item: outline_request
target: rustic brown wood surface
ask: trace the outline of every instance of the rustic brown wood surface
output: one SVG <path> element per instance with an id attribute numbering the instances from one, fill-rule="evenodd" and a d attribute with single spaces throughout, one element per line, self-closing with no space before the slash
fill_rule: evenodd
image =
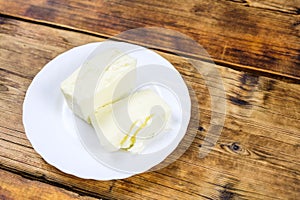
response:
<path id="1" fill-rule="evenodd" d="M 227 114 L 224 128 L 222 134 L 217 143 L 208 156 L 202 159 L 199 158 L 199 147 L 202 143 L 210 123 L 210 100 L 207 89 L 201 76 L 196 75 L 192 67 L 183 59 L 177 56 L 157 51 L 161 55 L 168 59 L 180 72 L 189 85 L 195 90 L 198 98 L 201 117 L 197 135 L 191 146 L 181 158 L 166 168 L 155 172 L 140 174 L 124 180 L 103 181 L 85 180 L 63 173 L 48 164 L 34 151 L 26 137 L 22 123 L 22 105 L 25 93 L 33 78 L 45 64 L 59 54 L 75 46 L 81 45 L 89 42 L 102 41 L 103 38 L 40 24 L 1 17 L 0 52 L 0 168 L 30 178 L 32 182 L 15 175 L 10 182 L 6 172 L 0 173 L 0 178 L 7 179 L 0 184 L 0 188 L 6 187 L 6 191 L 0 193 L 0 197 L 4 199 L 10 197 L 18 199 L 19 191 L 28 189 L 33 192 L 35 187 L 38 192 L 45 190 L 49 191 L 49 195 L 57 194 L 59 199 L 68 190 L 66 196 L 71 198 L 74 194 L 99 198 L 126 199 L 275 199 L 297 199 L 300 194 L 300 162 L 299 158 L 300 150 L 300 88 L 299 81 L 291 79 L 281 80 L 266 77 L 251 73 L 242 72 L 220 66 L 217 67 L 222 75 L 226 90 Z M 37 185 L 43 185 L 39 190 Z M 75 195 L 75 199 L 80 197 Z"/>
<path id="2" fill-rule="evenodd" d="M 300 0 L 219 0 L 199 1 L 195 0 L 179 1 L 167 0 L 144 1 L 140 0 L 128 1 L 110 0 L 90 1 L 68 0 L 64 1 L 58 0 L 0 0 L 0 12 L 5 15 L 28 19 L 34 21 L 72 29 L 96 35 L 109 37 L 113 35 L 129 29 L 142 27 L 157 26 L 179 31 L 187 35 L 202 45 L 214 59 L 217 63 L 239 69 L 246 69 L 266 72 L 300 79 Z M 174 51 L 174 49 L 188 54 L 193 52 L 188 45 L 174 46 L 163 37 L 153 37 L 149 40 L 128 35 L 126 39 L 131 40 L 161 49 Z"/>
<path id="3" fill-rule="evenodd" d="M 25 199 L 29 199 L 36 200 L 34 199 L 47 200 L 60 199 L 69 200 L 73 199 L 86 200 L 95 200 L 95 198 L 89 197 L 81 196 L 75 193 L 47 184 L 27 179 L 20 176 L 0 169 L 0 200 Z"/>

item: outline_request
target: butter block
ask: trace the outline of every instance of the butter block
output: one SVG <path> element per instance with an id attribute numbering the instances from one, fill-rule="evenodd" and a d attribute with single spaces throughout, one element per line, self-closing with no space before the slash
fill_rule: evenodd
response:
<path id="1" fill-rule="evenodd" d="M 91 120 L 92 124 L 95 129 L 101 144 L 107 149 L 111 151 L 122 149 L 134 153 L 138 153 L 142 151 L 147 143 L 157 134 L 161 131 L 165 129 L 172 113 L 168 105 L 157 93 L 149 89 L 136 92 L 128 97 L 109 105 L 96 109 L 94 115 L 91 115 Z"/>
<path id="2" fill-rule="evenodd" d="M 136 68 L 136 59 L 133 58 L 127 55 L 123 55 L 111 64 L 112 65 L 107 66 L 104 72 L 101 76 L 96 87 L 95 93 L 91 96 L 84 96 L 87 95 L 84 89 L 79 91 L 80 97 L 84 97 L 85 101 L 79 100 L 74 97 L 74 90 L 76 86 L 76 82 L 78 78 L 81 68 L 79 68 L 70 75 L 67 79 L 62 82 L 61 87 L 62 92 L 69 107 L 77 116 L 90 123 L 90 112 L 88 108 L 93 101 L 94 103 L 94 109 L 98 108 L 111 103 L 127 96 L 134 87 L 136 78 L 135 72 Z M 119 89 L 115 92 L 117 87 L 119 83 L 124 78 L 126 85 L 121 85 L 121 89 Z M 90 76 L 94 73 L 96 74 L 97 69 L 91 67 L 88 72 Z M 83 79 L 89 79 L 89 76 L 80 75 L 81 80 L 88 81 Z M 121 53 L 117 50 L 111 54 L 119 55 Z M 74 102 L 77 102 L 75 110 Z"/>

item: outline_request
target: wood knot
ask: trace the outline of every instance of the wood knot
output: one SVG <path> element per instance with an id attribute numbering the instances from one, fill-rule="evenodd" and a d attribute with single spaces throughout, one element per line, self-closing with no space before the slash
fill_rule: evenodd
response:
<path id="1" fill-rule="evenodd" d="M 238 143 L 233 143 L 230 145 L 230 149 L 233 151 L 239 151 L 241 148 Z"/>
<path id="2" fill-rule="evenodd" d="M 198 130 L 202 132 L 202 131 L 206 131 L 205 130 L 201 125 L 200 127 L 199 125 Z"/>
<path id="3" fill-rule="evenodd" d="M 250 152 L 242 147 L 238 142 L 234 142 L 230 144 L 221 144 L 221 148 L 229 152 L 237 154 L 244 156 L 249 156 L 250 154 Z"/>

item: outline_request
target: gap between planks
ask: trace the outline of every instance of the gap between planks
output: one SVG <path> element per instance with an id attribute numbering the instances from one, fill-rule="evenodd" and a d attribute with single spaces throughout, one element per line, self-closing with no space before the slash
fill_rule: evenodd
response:
<path id="1" fill-rule="evenodd" d="M 13 168 L 7 167 L 0 163 L 0 170 L 2 170 L 15 174 L 32 181 L 36 181 L 50 185 L 78 194 L 80 196 L 85 197 L 83 196 L 95 198 L 103 200 L 108 200 L 108 198 L 95 193 L 91 193 L 90 191 L 86 191 L 79 188 L 75 189 L 73 188 L 75 187 L 69 187 L 66 185 L 62 184 L 52 181 L 46 179 L 44 175 L 38 177 L 26 172 L 17 170 Z M 113 188 L 113 185 L 115 181 L 113 181 L 112 186 Z M 9 157 L 8 159 L 10 159 Z"/>

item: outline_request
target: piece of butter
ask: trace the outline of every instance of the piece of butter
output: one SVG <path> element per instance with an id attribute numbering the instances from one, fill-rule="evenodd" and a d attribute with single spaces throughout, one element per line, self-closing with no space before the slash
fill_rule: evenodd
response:
<path id="1" fill-rule="evenodd" d="M 111 151 L 121 149 L 136 153 L 141 152 L 144 148 L 148 141 L 161 131 L 165 129 L 170 118 L 170 109 L 167 103 L 155 92 L 149 89 L 136 92 L 128 97 L 109 105 L 103 107 L 99 107 L 91 117 L 92 124 L 96 131 L 101 144 L 107 149 Z"/>
<path id="2" fill-rule="evenodd" d="M 62 92 L 69 107 L 77 116 L 90 123 L 90 112 L 88 108 L 90 106 L 91 102 L 95 102 L 94 108 L 100 107 L 118 100 L 128 95 L 135 85 L 136 75 L 135 76 L 136 64 L 136 59 L 133 58 L 127 55 L 123 55 L 107 67 L 102 75 L 100 80 L 97 85 L 95 92 L 92 96 L 87 96 L 84 101 L 80 101 L 76 106 L 76 110 L 74 107 L 73 102 L 77 102 L 74 96 L 74 90 L 76 86 L 76 82 L 81 68 L 79 68 L 70 75 L 67 79 L 62 82 L 61 87 Z M 117 87 L 119 83 L 124 78 L 126 85 L 121 85 L 121 89 L 119 89 L 115 92 Z M 94 73 L 96 74 L 96 68 L 90 68 L 88 72 L 90 75 Z M 83 90 L 79 92 L 80 97 L 84 97 L 84 95 L 87 95 L 83 88 Z M 115 50 L 110 55 L 118 55 L 121 53 L 117 50 Z M 84 75 L 80 77 L 81 81 L 85 79 Z"/>

